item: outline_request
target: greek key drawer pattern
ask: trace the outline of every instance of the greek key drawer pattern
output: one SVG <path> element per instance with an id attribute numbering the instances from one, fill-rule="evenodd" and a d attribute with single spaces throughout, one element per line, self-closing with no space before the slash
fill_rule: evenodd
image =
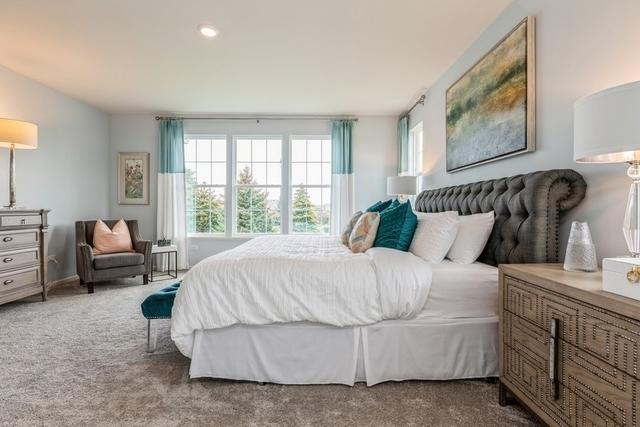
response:
<path id="1" fill-rule="evenodd" d="M 535 405 L 538 412 L 542 412 L 558 425 L 568 426 L 572 425 L 570 411 L 562 409 L 571 407 L 570 398 L 571 394 L 567 388 L 560 387 L 559 399 L 554 401 L 551 397 L 551 384 L 548 379 L 548 375 L 543 368 L 545 361 L 534 353 L 523 353 L 505 345 L 503 349 L 503 370 L 501 380 L 510 386 L 512 390 L 521 393 Z"/>
<path id="2" fill-rule="evenodd" d="M 611 366 L 602 364 L 600 360 L 579 349 L 565 342 L 560 342 L 560 380 L 562 384 L 577 396 L 590 403 L 589 407 L 591 412 L 599 414 L 606 419 L 612 420 L 618 425 L 635 427 L 640 426 L 640 381 Z"/>
<path id="3" fill-rule="evenodd" d="M 528 283 L 505 277 L 504 281 L 503 304 L 504 309 L 547 331 L 552 319 L 558 319 L 560 323 L 559 338 L 596 357 L 602 361 L 627 373 L 635 378 L 640 380 L 640 322 L 579 302 Z"/>
<path id="4" fill-rule="evenodd" d="M 560 341 L 558 359 L 559 395 L 557 401 L 551 398 L 552 385 L 549 379 L 549 334 L 533 324 L 506 311 L 503 316 L 503 338 L 505 346 L 503 353 L 503 378 L 515 385 L 517 389 L 539 405 L 541 410 L 560 425 L 609 425 L 640 426 L 640 381 L 621 371 L 604 363 L 598 358 L 564 341 Z"/>

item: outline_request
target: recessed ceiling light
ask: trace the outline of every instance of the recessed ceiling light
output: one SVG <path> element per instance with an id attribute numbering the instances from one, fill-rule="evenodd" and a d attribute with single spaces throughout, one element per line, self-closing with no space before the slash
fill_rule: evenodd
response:
<path id="1" fill-rule="evenodd" d="M 207 24 L 203 24 L 199 26 L 199 31 L 201 35 L 207 38 L 211 38 L 215 37 L 218 33 L 216 29 L 212 26 Z"/>

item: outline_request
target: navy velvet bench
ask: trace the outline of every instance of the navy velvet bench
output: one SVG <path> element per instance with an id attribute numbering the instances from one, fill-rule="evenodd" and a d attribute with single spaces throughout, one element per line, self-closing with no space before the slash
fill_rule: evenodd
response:
<path id="1" fill-rule="evenodd" d="M 170 319 L 173 305 L 177 292 L 181 284 L 181 281 L 178 282 L 159 290 L 148 296 L 141 304 L 142 315 L 148 320 L 147 331 L 147 351 L 151 352 L 155 351 L 156 338 L 154 330 L 153 345 L 151 345 L 151 320 L 158 319 Z"/>

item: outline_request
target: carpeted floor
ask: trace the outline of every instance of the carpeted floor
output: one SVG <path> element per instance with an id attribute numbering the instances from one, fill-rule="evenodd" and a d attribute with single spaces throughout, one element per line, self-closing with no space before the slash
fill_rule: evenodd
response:
<path id="1" fill-rule="evenodd" d="M 139 311 L 139 304 L 148 293 L 168 283 L 156 281 L 148 286 L 140 286 L 140 278 L 97 285 L 93 296 L 75 284 L 53 289 L 46 303 L 33 298 L 0 306 L 0 425 L 94 425 L 99 426 L 136 425 L 251 425 L 341 425 L 376 426 L 413 425 L 448 426 L 516 426 L 535 425 L 534 421 L 518 406 L 500 407 L 497 402 L 497 385 L 479 381 L 385 383 L 369 388 L 362 384 L 350 387 L 336 385 L 322 386 L 288 386 L 217 380 L 190 380 L 188 376 L 189 361 L 178 352 L 169 337 L 169 321 L 160 321 L 157 353 L 146 354 L 146 322 Z"/>

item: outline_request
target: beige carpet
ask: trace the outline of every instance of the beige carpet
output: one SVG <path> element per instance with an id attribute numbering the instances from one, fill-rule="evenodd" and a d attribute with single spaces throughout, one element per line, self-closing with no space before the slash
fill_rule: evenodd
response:
<path id="1" fill-rule="evenodd" d="M 34 298 L 0 306 L 0 425 L 92 425 L 107 426 L 130 425 L 252 425 L 324 425 L 381 426 L 410 425 L 450 426 L 523 426 L 536 424 L 517 406 L 502 408 L 497 404 L 497 386 L 481 381 L 423 382 L 386 383 L 369 388 L 362 384 L 354 386 L 288 386 L 216 380 L 190 380 L 188 376 L 189 361 L 178 352 L 169 337 L 169 321 L 161 321 L 157 353 L 145 353 L 146 322 L 139 311 L 139 304 L 147 294 L 168 282 L 156 282 L 146 286 L 139 285 L 140 278 L 96 285 L 96 294 L 89 295 L 77 285 L 64 286 L 53 290 L 48 301 L 43 303 Z"/>

